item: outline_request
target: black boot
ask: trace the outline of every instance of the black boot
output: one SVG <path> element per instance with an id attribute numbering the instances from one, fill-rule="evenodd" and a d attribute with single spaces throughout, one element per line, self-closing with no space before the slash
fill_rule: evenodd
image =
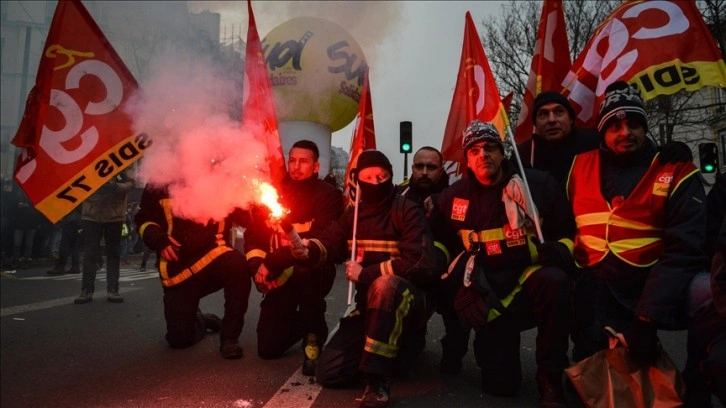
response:
<path id="1" fill-rule="evenodd" d="M 541 408 L 563 408 L 567 407 L 564 397 L 564 392 L 562 380 L 562 375 L 552 374 L 538 373 L 536 378 L 540 399 L 539 398 Z"/>
<path id="2" fill-rule="evenodd" d="M 366 387 L 362 396 L 360 399 L 360 408 L 377 408 L 387 406 L 390 398 L 390 385 L 389 380 L 385 377 L 380 375 L 366 374 Z"/>

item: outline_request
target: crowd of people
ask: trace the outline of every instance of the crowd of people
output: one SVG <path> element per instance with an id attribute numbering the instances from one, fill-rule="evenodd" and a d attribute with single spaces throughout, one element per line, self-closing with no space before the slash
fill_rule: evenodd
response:
<path id="1" fill-rule="evenodd" d="M 79 229 L 83 230 L 82 292 L 76 303 L 92 301 L 101 240 L 105 240 L 108 301 L 124 301 L 118 291 L 118 269 L 135 237 L 144 248 L 143 268 L 153 251 L 162 286 L 167 343 L 174 348 L 191 347 L 207 333 L 218 333 L 220 354 L 226 359 L 242 359 L 241 335 L 253 285 L 263 295 L 257 327 L 257 353 L 261 359 L 276 359 L 299 344 L 303 371 L 325 387 L 362 386 L 361 407 L 387 406 L 395 377 L 407 374 L 426 343 L 427 324 L 438 313 L 444 324 L 439 368 L 443 376 L 460 375 L 473 333 L 473 355 L 481 374 L 481 391 L 503 397 L 515 395 L 522 383 L 520 332 L 536 328 L 536 378 L 540 407 L 566 407 L 564 369 L 608 347 L 607 325 L 622 333 L 635 360 L 647 367 L 663 353 L 657 330 L 688 330 L 688 356 L 682 374 L 688 387 L 684 403 L 688 407 L 709 407 L 712 394 L 726 404 L 726 267 L 726 178 L 720 175 L 708 194 L 687 146 L 674 141 L 658 148 L 647 136 L 648 118 L 639 92 L 620 80 L 607 87 L 595 129 L 577 129 L 574 124 L 574 111 L 566 97 L 547 90 L 536 97 L 531 120 L 536 133 L 525 144 L 514 146 L 491 124 L 474 120 L 464 129 L 462 147 L 467 163 L 466 176 L 450 185 L 439 150 L 425 145 L 414 154 L 411 179 L 394 186 L 392 165 L 384 153 L 370 149 L 359 154 L 353 175 L 360 192 L 355 205 L 345 207 L 340 189 L 319 177 L 319 146 L 308 140 L 297 141 L 288 152 L 288 176 L 276 187 L 290 214 L 276 219 L 263 205 L 236 209 L 224 219 L 203 224 L 176 216 L 169 186 L 147 184 L 138 206 L 126 202 L 134 180 L 123 174 L 59 224 L 63 233 L 55 273 L 63 273 L 70 257 L 72 272 L 79 272 Z M 332 334 L 325 320 L 326 298 L 336 278 L 336 264 L 344 264 L 345 277 L 356 289 L 353 302 Z M 200 299 L 222 289 L 225 298 L 222 318 L 199 309 Z M 27 257 L 26 232 L 15 230 L 13 256 Z M 233 227 L 244 227 L 244 247 L 239 249 L 230 239 Z M 106 209 L 102 219 L 93 214 L 98 205 Z"/>

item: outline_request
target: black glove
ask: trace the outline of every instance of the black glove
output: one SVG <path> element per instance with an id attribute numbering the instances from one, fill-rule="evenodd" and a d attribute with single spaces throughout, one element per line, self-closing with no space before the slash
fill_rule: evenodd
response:
<path id="1" fill-rule="evenodd" d="M 693 156 L 691 150 L 686 143 L 678 141 L 669 141 L 661 147 L 659 156 L 658 156 L 660 164 L 672 164 L 686 162 L 693 162 Z"/>
<path id="2" fill-rule="evenodd" d="M 544 243 L 540 243 L 536 236 L 531 238 L 537 249 L 538 255 L 538 263 L 543 266 L 548 267 L 555 267 L 564 271 L 569 275 L 571 275 L 575 269 L 574 260 L 567 246 L 561 242 L 555 241 L 545 241 Z"/>
<path id="3" fill-rule="evenodd" d="M 248 265 L 250 276 L 254 276 L 257 272 L 259 268 L 259 267 L 263 262 L 263 258 L 261 257 L 257 257 L 257 256 L 248 260 Z"/>
<path id="4" fill-rule="evenodd" d="M 285 246 L 278 249 L 268 254 L 265 258 L 263 262 L 270 274 L 268 280 L 276 279 L 288 267 L 295 265 L 295 259 L 292 255 L 290 248 Z"/>
<path id="5" fill-rule="evenodd" d="M 628 332 L 624 334 L 630 356 L 636 361 L 642 363 L 651 364 L 656 361 L 660 353 L 660 349 L 658 340 L 656 327 L 650 322 L 636 318 Z"/>
<path id="6" fill-rule="evenodd" d="M 489 308 L 485 300 L 480 294 L 470 287 L 462 287 L 458 291 L 454 299 L 454 307 L 460 322 L 464 328 L 478 330 L 482 328 L 486 325 Z"/>

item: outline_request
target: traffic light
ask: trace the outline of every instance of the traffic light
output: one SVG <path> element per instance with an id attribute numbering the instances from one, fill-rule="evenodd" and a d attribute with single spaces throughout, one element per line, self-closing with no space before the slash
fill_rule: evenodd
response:
<path id="1" fill-rule="evenodd" d="M 400 153 L 412 153 L 412 122 L 408 121 L 400 121 Z"/>
<path id="2" fill-rule="evenodd" d="M 718 152 L 716 143 L 700 143 L 699 146 L 700 170 L 703 173 L 715 173 L 717 170 L 719 165 L 718 158 Z"/>

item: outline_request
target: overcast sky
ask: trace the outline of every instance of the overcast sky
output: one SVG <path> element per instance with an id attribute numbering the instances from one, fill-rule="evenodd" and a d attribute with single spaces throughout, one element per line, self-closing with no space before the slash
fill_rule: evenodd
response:
<path id="1" fill-rule="evenodd" d="M 480 33 L 482 20 L 499 14 L 503 1 L 481 1 L 325 2 L 292 2 L 271 1 L 252 3 L 261 39 L 278 25 L 292 18 L 302 16 L 314 16 L 326 18 L 346 28 L 363 49 L 370 69 L 370 81 L 378 148 L 390 158 L 394 167 L 394 182 L 400 182 L 403 177 L 403 154 L 399 153 L 399 122 L 406 120 L 413 122 L 413 151 L 427 144 L 440 149 L 453 93 L 461 52 L 466 11 L 470 11 Z M 242 26 L 242 38 L 246 37 L 247 11 L 245 2 L 190 1 L 190 10 L 198 12 L 205 9 L 221 13 L 223 29 L 238 31 Z M 348 150 L 353 126 L 349 126 L 333 134 L 332 145 Z M 409 155 L 409 176 L 412 155 Z"/>

